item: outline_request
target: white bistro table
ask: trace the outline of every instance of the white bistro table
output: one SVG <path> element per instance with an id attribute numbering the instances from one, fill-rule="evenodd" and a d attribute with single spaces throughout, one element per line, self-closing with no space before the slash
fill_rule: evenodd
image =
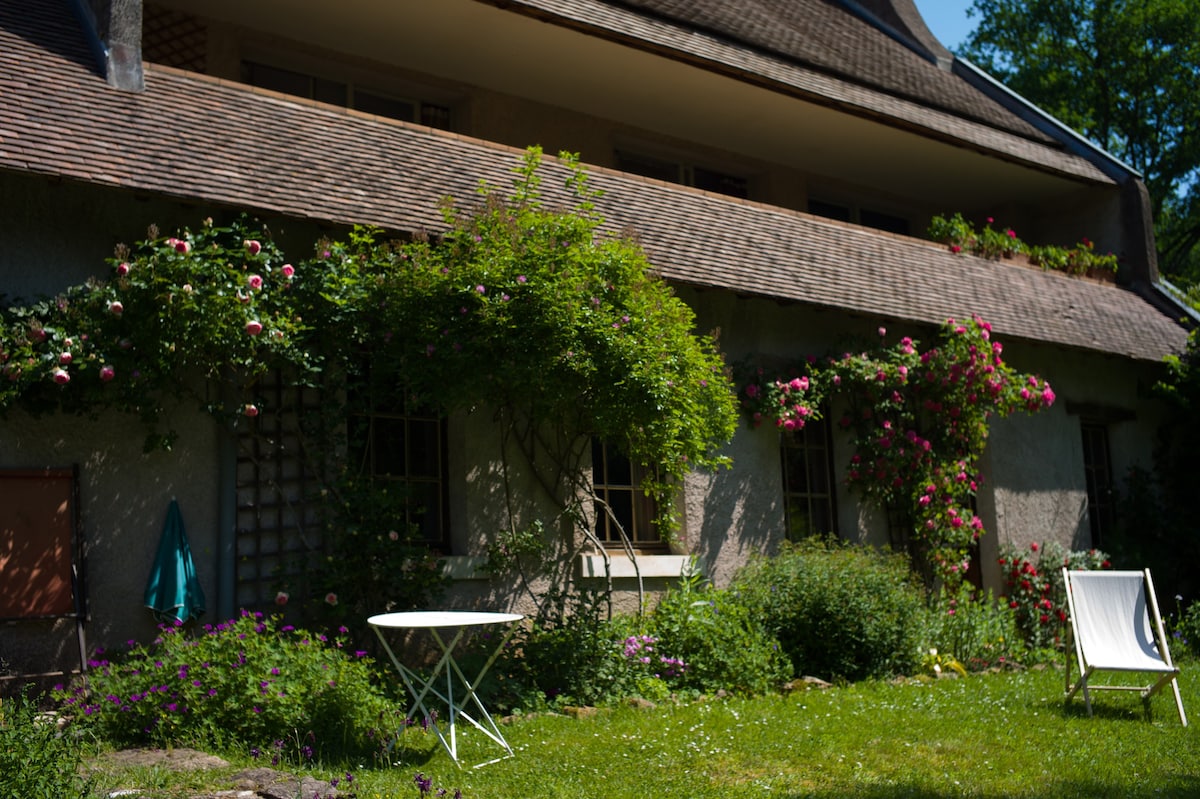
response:
<path id="1" fill-rule="evenodd" d="M 505 750 L 506 755 L 475 765 L 480 767 L 514 755 L 512 750 L 476 693 L 476 689 L 518 627 L 514 623 L 524 618 L 521 614 L 472 611 L 407 611 L 381 614 L 369 617 L 368 622 L 374 629 L 414 702 L 405 718 L 408 723 L 420 712 L 454 761 L 461 767 L 457 752 L 456 721 L 460 716 Z M 443 652 L 426 679 L 401 663 L 386 640 L 383 632 L 384 628 L 427 629 Z M 473 680 L 467 680 L 454 656 L 454 649 L 470 626 L 509 625 L 485 663 Z M 441 700 L 449 710 L 445 732 L 428 706 L 432 696 Z M 454 632 L 448 641 L 442 634 L 442 630 Z M 439 678 L 444 676 L 445 692 L 441 692 Z M 462 690 L 456 695 L 455 678 Z M 477 710 L 479 719 L 469 707 L 472 703 Z"/>

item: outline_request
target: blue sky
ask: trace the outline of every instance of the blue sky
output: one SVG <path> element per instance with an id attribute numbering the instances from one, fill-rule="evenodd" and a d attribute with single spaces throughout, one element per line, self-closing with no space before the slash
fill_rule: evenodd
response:
<path id="1" fill-rule="evenodd" d="M 972 4 L 972 0 L 915 0 L 915 4 L 934 36 L 950 50 L 957 48 L 978 23 L 978 17 L 968 19 L 966 11 Z"/>

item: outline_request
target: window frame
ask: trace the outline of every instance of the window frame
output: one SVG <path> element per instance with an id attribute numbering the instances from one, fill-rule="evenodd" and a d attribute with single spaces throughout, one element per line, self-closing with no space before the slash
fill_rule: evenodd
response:
<path id="1" fill-rule="evenodd" d="M 448 449 L 448 422 L 447 417 L 413 406 L 407 391 L 398 388 L 393 394 L 402 397 L 400 406 L 381 405 L 374 401 L 369 390 L 363 402 L 352 403 L 348 421 L 348 453 L 353 467 L 359 475 L 377 485 L 398 486 L 406 490 L 414 486 L 433 487 L 431 493 L 437 496 L 436 534 L 422 536 L 418 541 L 445 555 L 451 552 Z M 378 471 L 381 441 L 377 437 L 382 432 L 378 423 L 382 420 L 389 423 L 399 422 L 403 428 L 402 439 L 405 450 L 400 456 L 403 466 L 403 474 Z M 410 470 L 415 457 L 411 444 L 417 440 L 430 441 L 429 435 L 413 437 L 410 433 L 412 425 L 437 426 L 432 439 L 436 442 L 433 458 L 436 462 L 435 473 L 412 474 Z M 405 525 L 414 525 L 418 531 L 426 531 L 424 512 L 406 506 L 403 521 Z M 357 430 L 355 425 L 365 425 L 365 431 Z M 365 440 L 359 440 L 359 434 L 365 434 Z"/>
<path id="2" fill-rule="evenodd" d="M 822 413 L 822 419 L 808 420 L 804 426 L 796 430 L 780 432 L 780 471 L 784 518 L 784 535 L 787 540 L 796 541 L 815 535 L 840 535 L 840 530 L 837 509 L 832 430 L 826 419 L 826 415 Z M 792 481 L 789 466 L 789 453 L 802 452 L 805 465 L 804 483 L 806 491 L 795 491 L 790 488 Z M 809 531 L 802 534 L 793 529 L 794 525 L 793 508 L 801 501 L 806 507 Z M 823 505 L 828 516 L 830 530 L 812 530 L 814 502 Z M 813 490 L 814 465 L 824 474 L 824 491 Z M 820 437 L 819 443 L 811 443 L 814 437 Z"/>
<path id="3" fill-rule="evenodd" d="M 636 554 L 666 554 L 669 550 L 668 542 L 663 538 L 656 522 L 657 512 L 655 501 L 641 486 L 645 478 L 653 475 L 653 468 L 635 463 L 610 442 L 594 438 L 591 443 L 592 457 L 591 479 L 593 496 L 593 509 L 592 532 L 606 549 L 625 551 L 628 543 Z M 626 502 L 614 503 L 613 493 L 628 496 L 629 519 L 623 518 Z M 629 481 L 618 480 L 618 471 L 628 471 Z M 618 521 L 625 530 L 628 542 L 622 538 L 616 526 Z M 605 510 L 605 504 L 611 510 L 611 514 Z M 617 516 L 615 523 L 611 516 Z"/>

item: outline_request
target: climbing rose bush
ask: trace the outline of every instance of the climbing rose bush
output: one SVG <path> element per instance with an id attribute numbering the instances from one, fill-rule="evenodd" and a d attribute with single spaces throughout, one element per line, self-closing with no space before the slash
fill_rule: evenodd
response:
<path id="1" fill-rule="evenodd" d="M 853 453 L 845 478 L 848 485 L 883 507 L 901 511 L 911 521 L 912 533 L 938 576 L 957 584 L 967 568 L 969 546 L 984 533 L 982 521 L 970 508 L 980 480 L 978 461 L 985 447 L 990 419 L 1021 411 L 1033 413 L 1052 405 L 1056 396 L 1047 382 L 1034 375 L 1019 374 L 1004 362 L 1002 343 L 991 339 L 991 325 L 976 316 L 968 321 L 946 320 L 935 345 L 922 350 L 918 341 L 906 336 L 888 346 L 886 328 L 879 328 L 879 343 L 873 348 L 807 361 L 784 376 L 770 377 L 762 368 L 754 369 L 740 391 L 742 410 L 752 425 L 771 424 L 784 431 L 802 429 L 837 397 L 847 409 L 836 423 L 851 434 Z"/>

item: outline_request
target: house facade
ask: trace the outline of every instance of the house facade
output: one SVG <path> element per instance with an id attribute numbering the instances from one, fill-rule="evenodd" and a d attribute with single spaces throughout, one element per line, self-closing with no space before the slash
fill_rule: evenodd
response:
<path id="1" fill-rule="evenodd" d="M 103 271 L 115 245 L 142 239 L 150 223 L 167 233 L 242 210 L 262 219 L 286 250 L 303 256 L 317 238 L 367 223 L 399 234 L 441 228 L 440 199 L 471 196 L 480 181 L 505 188 L 526 146 L 580 154 L 610 230 L 633 230 L 651 262 L 696 313 L 698 331 L 718 330 L 727 363 L 750 357 L 783 363 L 825 353 L 878 330 L 929 341 L 946 318 L 982 317 L 991 324 L 1010 365 L 1048 379 L 1060 400 L 1045 412 L 996 421 L 976 507 L 988 530 L 978 558 L 983 586 L 1000 588 L 994 557 L 1000 542 L 1054 541 L 1073 549 L 1103 546 L 1114 491 L 1129 467 L 1150 467 L 1154 432 L 1164 410 L 1148 395 L 1165 355 L 1183 350 L 1189 318 L 1159 286 L 1145 186 L 1137 174 L 951 54 L 933 39 L 910 0 L 751 2 L 644 0 L 440 0 L 436 3 L 191 0 L 34 0 L 0 7 L 0 290 L 6 301 L 52 295 Z M 272 604 L 290 555 L 316 545 L 314 512 L 299 501 L 311 487 L 286 423 L 250 438 L 183 403 L 168 414 L 183 434 L 173 451 L 144 453 L 137 421 L 113 413 L 94 418 L 12 412 L 0 420 L 0 471 L 77 468 L 79 526 L 85 541 L 89 640 L 105 647 L 154 632 L 141 596 L 171 498 L 179 501 L 212 621 Z M 814 428 L 801 438 L 743 424 L 726 450 L 733 468 L 690 476 L 680 492 L 681 531 L 672 543 L 643 540 L 632 562 L 621 548 L 585 553 L 568 566 L 581 581 L 606 573 L 628 599 L 637 573 L 654 589 L 692 564 L 721 585 L 753 554 L 770 551 L 789 536 L 831 532 L 857 542 L 888 543 L 888 521 L 843 484 L 850 455 L 844 434 Z M 427 443 L 425 467 L 407 467 L 431 498 L 425 518 L 454 583 L 449 605 L 523 608 L 517 593 L 481 572 L 482 542 L 501 510 L 490 475 L 496 435 L 486 413 L 434 420 L 398 410 L 389 422 Z M 1024 241 L 1068 246 L 1087 238 L 1121 258 L 1116 282 L 1100 282 L 959 253 L 923 237 L 932 218 L 954 214 L 1015 229 Z M 40 672 L 49 625 L 59 638 L 49 666 L 70 667 L 71 627 L 62 621 L 0 628 L 0 652 L 14 669 Z M 593 483 L 629 504 L 629 527 L 638 526 L 636 481 L 618 461 L 595 456 Z M 300 407 L 310 398 L 280 395 L 278 404 Z"/>

